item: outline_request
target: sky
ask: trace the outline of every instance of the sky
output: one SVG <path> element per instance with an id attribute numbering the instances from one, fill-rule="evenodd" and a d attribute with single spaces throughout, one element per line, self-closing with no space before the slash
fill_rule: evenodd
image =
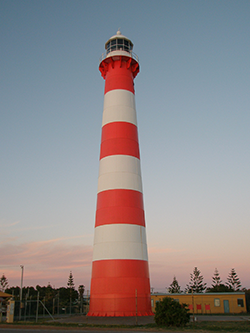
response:
<path id="1" fill-rule="evenodd" d="M 104 81 L 97 69 L 106 41 L 119 30 L 134 43 L 134 52 L 139 56 L 140 72 L 135 80 L 136 102 L 140 148 L 151 287 L 160 292 L 166 291 L 175 275 L 183 291 L 195 266 L 197 266 L 209 287 L 216 267 L 224 283 L 231 269 L 235 268 L 243 287 L 250 288 L 249 240 L 250 228 L 250 132 L 250 33 L 250 1 L 178 0 L 96 1 L 76 0 L 0 0 L 0 42 L 1 47 L 0 102 L 0 275 L 5 274 L 11 286 L 20 286 L 21 270 L 19 265 L 24 265 L 24 286 L 51 285 L 57 288 L 66 285 L 71 270 L 76 287 L 84 283 L 86 291 L 90 289 L 91 267 L 96 203 L 104 87 Z"/>

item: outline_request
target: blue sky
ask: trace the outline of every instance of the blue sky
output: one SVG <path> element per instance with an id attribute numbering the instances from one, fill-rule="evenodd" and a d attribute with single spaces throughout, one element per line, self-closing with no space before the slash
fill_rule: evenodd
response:
<path id="1" fill-rule="evenodd" d="M 98 70 L 99 59 L 104 50 L 104 44 L 118 29 L 134 42 L 134 52 L 139 56 L 140 72 L 135 81 L 138 122 L 146 218 L 151 286 L 160 292 L 171 283 L 175 274 L 183 290 L 195 265 L 200 269 L 209 286 L 216 266 L 224 282 L 230 270 L 234 267 L 244 287 L 250 288 L 249 242 L 250 198 L 250 138 L 249 134 L 250 116 L 250 42 L 249 1 L 166 1 L 138 1 L 22 0 L 0 0 L 1 85 L 0 94 L 0 253 L 0 274 L 5 273 L 11 285 L 20 284 L 20 264 L 25 266 L 24 285 L 50 284 L 57 286 L 66 285 L 70 269 L 77 285 L 84 284 L 89 290 L 98 173 L 104 82 Z"/>

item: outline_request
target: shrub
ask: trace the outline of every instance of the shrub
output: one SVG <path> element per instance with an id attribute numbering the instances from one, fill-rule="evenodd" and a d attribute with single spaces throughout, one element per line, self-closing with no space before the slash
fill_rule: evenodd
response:
<path id="1" fill-rule="evenodd" d="M 190 314 L 186 304 L 180 304 L 172 298 L 168 297 L 165 297 L 162 301 L 158 302 L 157 302 L 156 306 L 155 321 L 158 326 L 185 326 L 190 320 Z"/>

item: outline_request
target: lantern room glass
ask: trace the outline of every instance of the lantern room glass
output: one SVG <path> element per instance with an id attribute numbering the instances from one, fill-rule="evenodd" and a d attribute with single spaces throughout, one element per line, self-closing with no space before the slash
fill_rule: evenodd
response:
<path id="1" fill-rule="evenodd" d="M 106 48 L 106 52 L 107 54 L 113 51 L 120 50 L 122 50 L 131 53 L 133 47 L 131 42 L 127 40 L 120 38 L 116 39 L 112 39 L 109 43 L 108 41 Z"/>

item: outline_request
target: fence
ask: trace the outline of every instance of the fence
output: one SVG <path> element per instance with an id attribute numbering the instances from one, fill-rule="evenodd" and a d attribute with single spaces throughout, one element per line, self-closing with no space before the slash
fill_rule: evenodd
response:
<path id="1" fill-rule="evenodd" d="M 84 315 L 88 312 L 88 307 L 89 301 L 87 297 L 80 300 L 64 302 L 57 298 L 47 300 L 44 298 L 39 300 L 39 296 L 35 299 L 29 299 L 27 298 L 21 302 L 18 300 L 15 301 L 14 314 L 14 321 L 37 321 L 41 319 L 51 318 L 53 320 L 59 317 L 73 315 L 75 314 Z"/>

